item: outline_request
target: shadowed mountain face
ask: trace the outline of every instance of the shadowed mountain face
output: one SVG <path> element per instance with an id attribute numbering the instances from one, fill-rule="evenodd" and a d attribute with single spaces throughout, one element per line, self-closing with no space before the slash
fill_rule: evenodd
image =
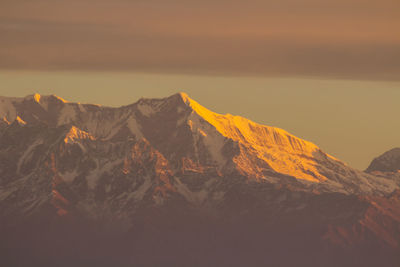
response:
<path id="1" fill-rule="evenodd" d="M 376 171 L 385 172 L 396 172 L 400 170 L 400 148 L 395 148 L 391 150 L 386 152 L 373 160 L 368 168 L 367 168 L 366 172 L 372 172 Z"/>
<path id="2" fill-rule="evenodd" d="M 327 154 L 312 143 L 298 138 L 281 129 L 260 125 L 238 116 L 216 114 L 208 110 L 181 92 L 165 99 L 142 99 L 132 105 L 116 108 L 68 102 L 58 97 L 34 95 L 23 98 L 0 98 L 0 224 L 8 266 L 111 266 L 244 266 L 263 266 L 270 264 L 277 266 L 392 266 L 399 263 L 400 229 L 400 210 L 399 179 L 394 175 L 376 175 L 356 170 Z"/>

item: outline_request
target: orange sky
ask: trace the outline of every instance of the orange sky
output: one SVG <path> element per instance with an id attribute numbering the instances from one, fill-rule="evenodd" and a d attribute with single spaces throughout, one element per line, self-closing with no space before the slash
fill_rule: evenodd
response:
<path id="1" fill-rule="evenodd" d="M 130 1 L 126 0 L 46 0 L 26 1 L 2 0 L 0 12 L 0 69 L 79 70 L 99 70 L 226 75 L 299 76 L 360 79 L 400 80 L 400 0 L 337 0 L 333 1 L 313 0 L 281 0 L 277 1 L 251 0 L 246 1 L 224 0 L 203 1 L 163 0 Z"/>

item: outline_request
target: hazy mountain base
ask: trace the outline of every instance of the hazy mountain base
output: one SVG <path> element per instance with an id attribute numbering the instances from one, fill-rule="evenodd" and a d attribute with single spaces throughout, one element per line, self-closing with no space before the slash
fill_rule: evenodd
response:
<path id="1" fill-rule="evenodd" d="M 60 217 L 56 215 L 56 210 L 51 206 L 43 207 L 42 211 L 23 223 L 10 222 L 6 227 L 3 220 L 1 246 L 3 266 L 217 266 L 383 266 L 392 267 L 399 266 L 400 258 L 398 246 L 382 240 L 381 235 L 399 233 L 399 221 L 394 224 L 369 203 L 379 201 L 379 206 L 387 210 L 398 207 L 400 202 L 397 194 L 389 198 L 362 198 L 337 194 L 314 195 L 266 185 L 262 191 L 270 196 L 270 201 L 265 203 L 265 194 L 260 194 L 259 187 L 249 185 L 248 188 L 235 187 L 216 211 L 179 205 L 171 199 L 161 207 L 149 207 L 138 210 L 132 221 L 132 228 L 122 232 L 117 217 L 114 224 L 98 221 L 84 220 L 76 214 Z M 371 218 L 380 220 L 381 226 L 368 227 L 368 222 Z M 295 209 L 299 205 L 305 205 L 305 209 Z"/>

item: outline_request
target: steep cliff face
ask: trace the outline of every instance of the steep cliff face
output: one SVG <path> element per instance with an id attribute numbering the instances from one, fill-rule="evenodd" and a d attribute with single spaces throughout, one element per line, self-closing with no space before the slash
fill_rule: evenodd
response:
<path id="1" fill-rule="evenodd" d="M 131 105 L 115 108 L 68 102 L 56 96 L 41 96 L 37 94 L 23 98 L 0 98 L 0 202 L 0 225 L 5 229 L 19 221 L 60 222 L 83 221 L 97 227 L 125 233 L 143 227 L 149 234 L 154 234 L 154 230 L 188 224 L 219 229 L 223 225 L 246 227 L 253 225 L 258 232 L 279 230 L 282 235 L 289 229 L 297 229 L 298 238 L 286 236 L 287 242 L 298 242 L 307 235 L 315 238 L 313 245 L 326 242 L 340 246 L 359 245 L 368 242 L 394 248 L 399 246 L 399 234 L 398 199 L 394 197 L 399 181 L 385 175 L 378 176 L 356 170 L 324 152 L 314 144 L 296 137 L 282 129 L 261 125 L 238 116 L 217 114 L 203 107 L 183 93 L 161 99 L 142 99 Z"/>

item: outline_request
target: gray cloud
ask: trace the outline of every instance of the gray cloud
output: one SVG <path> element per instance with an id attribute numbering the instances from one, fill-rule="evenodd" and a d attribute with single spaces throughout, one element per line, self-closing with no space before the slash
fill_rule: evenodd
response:
<path id="1" fill-rule="evenodd" d="M 73 70 L 102 70 L 158 72 L 237 75 L 298 76 L 339 77 L 337 78 L 400 80 L 400 6 L 399 2 L 390 0 L 376 1 L 341 0 L 335 1 L 300 0 L 263 1 L 258 0 L 240 1 L 217 0 L 213 1 L 167 1 L 155 0 L 139 1 L 117 0 L 112 1 L 98 0 L 60 0 L 16 1 L 4 0 L 0 12 L 0 69 Z"/>

